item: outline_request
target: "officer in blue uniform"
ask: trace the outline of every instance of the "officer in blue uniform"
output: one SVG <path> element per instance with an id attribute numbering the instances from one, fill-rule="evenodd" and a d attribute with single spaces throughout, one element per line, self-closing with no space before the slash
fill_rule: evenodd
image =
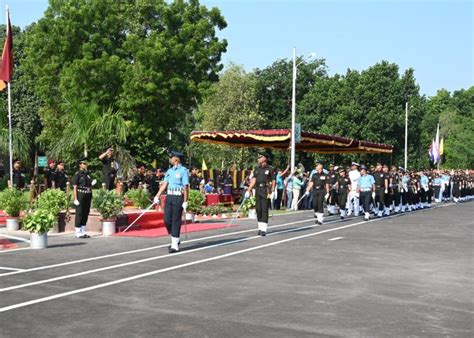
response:
<path id="1" fill-rule="evenodd" d="M 358 181 L 358 186 L 357 191 L 360 197 L 360 202 L 364 210 L 365 215 L 364 220 L 368 221 L 370 218 L 370 211 L 371 197 L 375 200 L 375 180 L 373 176 L 368 174 L 366 166 L 362 165 L 360 169 L 361 175 Z"/>
<path id="2" fill-rule="evenodd" d="M 181 163 L 181 159 L 184 155 L 176 151 L 168 151 L 167 150 L 171 166 L 166 173 L 159 190 L 154 199 L 155 204 L 160 204 L 160 197 L 166 189 L 166 201 L 164 211 L 165 212 L 164 221 L 168 232 L 171 236 L 171 244 L 169 248 L 169 253 L 179 252 L 181 221 L 181 215 L 187 210 L 189 191 L 189 175 L 188 171 Z"/>

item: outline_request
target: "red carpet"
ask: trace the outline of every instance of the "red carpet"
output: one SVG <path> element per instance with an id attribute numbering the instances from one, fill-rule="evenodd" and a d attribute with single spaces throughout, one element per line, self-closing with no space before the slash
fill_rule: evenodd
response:
<path id="1" fill-rule="evenodd" d="M 168 236 L 167 232 L 166 227 L 158 227 L 160 228 L 155 228 L 139 230 L 131 230 L 124 233 L 120 232 L 113 235 L 118 236 L 143 237 L 155 237 Z M 229 223 L 195 223 L 187 225 L 187 232 L 194 232 L 210 230 L 225 228 L 227 227 Z M 182 224 L 181 231 L 181 236 L 183 236 L 186 228 Z M 238 224 L 234 224 L 230 227 L 236 226 Z"/>

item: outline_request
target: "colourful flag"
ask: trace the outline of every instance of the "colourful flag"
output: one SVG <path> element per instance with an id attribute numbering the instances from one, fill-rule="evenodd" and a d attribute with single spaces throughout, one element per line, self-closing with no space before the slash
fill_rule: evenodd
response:
<path id="1" fill-rule="evenodd" d="M 155 158 L 152 163 L 151 162 L 152 168 L 156 169 L 157 167 L 157 162 Z"/>
<path id="2" fill-rule="evenodd" d="M 435 164 L 439 162 L 440 160 L 440 151 L 439 153 L 440 148 L 439 129 L 439 125 L 438 123 L 437 129 L 436 136 L 433 149 L 434 160 L 433 163 Z"/>
<path id="3" fill-rule="evenodd" d="M 444 154 L 444 138 L 442 138 L 440 142 L 439 151 L 440 156 Z"/>
<path id="4" fill-rule="evenodd" d="M 208 170 L 207 166 L 204 159 L 203 158 L 202 165 L 202 171 Z"/>
<path id="5" fill-rule="evenodd" d="M 429 156 L 431 161 L 433 162 L 434 160 L 434 154 L 433 152 L 434 148 L 433 150 L 434 146 L 434 140 L 433 138 L 431 145 L 430 143 L 429 152 Z"/>
<path id="6" fill-rule="evenodd" d="M 7 28 L 5 41 L 2 56 L 0 74 L 0 91 L 6 87 L 6 83 L 10 83 L 13 76 L 13 43 L 9 12 L 7 8 Z"/>

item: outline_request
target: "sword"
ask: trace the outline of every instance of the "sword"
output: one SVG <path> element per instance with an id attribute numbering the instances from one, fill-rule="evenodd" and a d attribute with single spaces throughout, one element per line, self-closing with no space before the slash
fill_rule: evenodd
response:
<path id="1" fill-rule="evenodd" d="M 128 229 L 134 225 L 143 215 L 155 205 L 155 202 L 153 202 L 150 206 L 145 209 L 133 222 L 123 231 L 123 233 L 127 231 L 128 231 Z"/>
<path id="2" fill-rule="evenodd" d="M 244 203 L 248 198 L 244 196 L 244 198 L 241 203 L 239 207 L 232 218 L 230 222 L 227 226 L 226 228 L 230 227 L 233 222 L 237 217 L 240 210 Z"/>
<path id="3" fill-rule="evenodd" d="M 183 220 L 185 228 L 185 238 L 187 242 L 188 239 L 188 232 L 186 218 L 186 209 L 183 209 Z"/>

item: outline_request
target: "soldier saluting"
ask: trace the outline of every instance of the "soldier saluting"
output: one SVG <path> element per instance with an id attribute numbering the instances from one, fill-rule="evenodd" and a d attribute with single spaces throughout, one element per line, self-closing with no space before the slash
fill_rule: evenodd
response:
<path id="1" fill-rule="evenodd" d="M 248 198 L 252 195 L 252 191 L 255 186 L 256 194 L 256 206 L 258 226 L 258 235 L 265 236 L 267 231 L 268 225 L 269 211 L 276 184 L 274 172 L 273 168 L 266 163 L 270 157 L 269 154 L 265 152 L 258 153 L 258 166 L 254 171 L 254 175 L 246 192 L 244 197 Z"/>
<path id="2" fill-rule="evenodd" d="M 115 182 L 116 172 L 114 154 L 114 150 L 112 147 L 108 147 L 105 152 L 100 155 L 99 158 L 103 164 L 103 181 L 107 190 L 111 190 L 115 189 Z"/>

